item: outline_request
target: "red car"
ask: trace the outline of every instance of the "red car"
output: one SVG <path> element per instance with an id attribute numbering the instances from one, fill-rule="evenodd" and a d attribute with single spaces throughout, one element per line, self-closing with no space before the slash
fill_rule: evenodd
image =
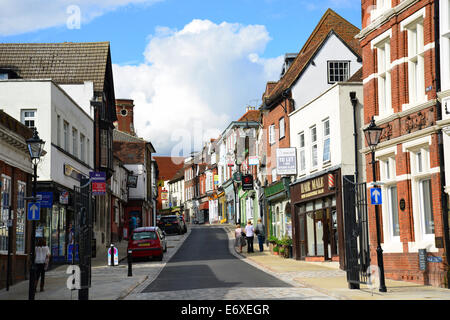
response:
<path id="1" fill-rule="evenodd" d="M 128 250 L 132 250 L 132 256 L 133 260 L 136 258 L 155 258 L 160 261 L 162 261 L 164 253 L 167 251 L 167 243 L 165 238 L 165 234 L 162 230 L 157 227 L 143 227 L 134 229 L 132 233 L 128 242 Z"/>

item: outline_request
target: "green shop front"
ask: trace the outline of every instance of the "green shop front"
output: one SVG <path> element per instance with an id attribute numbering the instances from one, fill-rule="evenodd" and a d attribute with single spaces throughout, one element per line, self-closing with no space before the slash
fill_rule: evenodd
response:
<path id="1" fill-rule="evenodd" d="M 267 214 L 268 216 L 266 220 L 269 228 L 269 235 L 274 236 L 280 239 L 286 236 L 292 239 L 292 223 L 291 216 L 290 193 L 289 186 L 290 182 L 289 178 L 284 177 L 281 180 L 274 183 L 264 189 L 264 195 L 267 202 L 268 209 Z"/>
<path id="2" fill-rule="evenodd" d="M 256 197 L 256 192 L 253 190 L 246 191 L 242 190 L 242 187 L 239 187 L 240 214 L 241 220 L 241 224 L 246 224 L 250 220 L 255 226 L 259 217 L 258 213 L 258 200 Z"/>

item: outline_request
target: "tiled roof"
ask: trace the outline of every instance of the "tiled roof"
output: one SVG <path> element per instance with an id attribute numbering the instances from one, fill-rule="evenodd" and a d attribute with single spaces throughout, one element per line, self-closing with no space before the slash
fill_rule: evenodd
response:
<path id="1" fill-rule="evenodd" d="M 261 122 L 260 121 L 260 110 L 250 110 L 247 112 L 238 120 L 239 122 L 248 120 L 249 121 Z"/>
<path id="2" fill-rule="evenodd" d="M 184 177 L 184 170 L 185 172 L 184 165 L 182 168 L 177 171 L 177 172 L 170 181 L 171 182 L 176 182 L 174 181 L 182 180 Z"/>
<path id="3" fill-rule="evenodd" d="M 67 84 L 82 83 L 85 81 L 93 81 L 95 92 L 102 92 L 104 88 L 106 68 L 108 62 L 110 46 L 109 42 L 75 43 L 64 42 L 66 43 L 27 43 L 23 44 L 9 43 L 0 43 L 0 68 L 14 71 L 20 78 L 27 79 L 50 79 L 59 84 Z"/>
<path id="4" fill-rule="evenodd" d="M 363 81 L 362 72 L 362 66 L 358 71 L 353 74 L 352 77 L 351 77 L 346 81 L 349 82 L 361 82 Z"/>
<path id="5" fill-rule="evenodd" d="M 293 85 L 309 62 L 327 38 L 332 31 L 345 42 L 357 55 L 361 57 L 361 48 L 359 42 L 355 37 L 361 30 L 330 9 L 328 9 L 323 16 L 294 61 L 284 76 L 280 79 L 276 85 L 272 83 L 268 83 L 263 100 L 267 106 L 268 105 L 272 104 L 282 93 Z"/>
<path id="6" fill-rule="evenodd" d="M 173 179 L 175 175 L 180 169 L 184 167 L 184 158 L 182 157 L 159 156 L 153 156 L 153 158 L 157 163 L 159 171 L 159 175 L 158 180 L 168 181 Z"/>

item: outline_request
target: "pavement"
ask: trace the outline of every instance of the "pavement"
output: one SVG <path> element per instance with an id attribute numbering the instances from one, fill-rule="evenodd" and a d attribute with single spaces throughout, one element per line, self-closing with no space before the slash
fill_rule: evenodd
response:
<path id="1" fill-rule="evenodd" d="M 267 245 L 261 253 L 255 241 L 255 253 L 246 253 L 246 246 L 241 254 L 233 247 L 234 237 L 234 227 L 230 225 L 214 225 L 210 227 L 224 228 L 229 238 L 229 247 L 232 254 L 246 262 L 286 282 L 293 284 L 297 287 L 309 288 L 337 300 L 450 300 L 450 290 L 401 281 L 386 279 L 387 293 L 380 293 L 377 288 L 371 288 L 367 285 L 361 285 L 360 290 L 352 290 L 348 288 L 345 272 L 339 269 L 338 262 L 308 262 L 272 255 Z M 192 229 L 209 225 L 198 226 L 192 224 L 185 235 L 171 235 L 167 236 L 168 244 L 168 249 L 164 256 L 163 262 L 153 261 L 133 263 L 132 276 L 128 277 L 128 267 L 126 259 L 126 240 L 115 244 L 119 251 L 120 265 L 113 267 L 107 266 L 107 258 L 106 247 L 103 253 L 92 259 L 92 283 L 89 293 L 89 300 L 122 300 L 132 298 L 134 293 L 139 292 L 156 278 L 190 233 Z M 69 276 L 66 272 L 69 265 L 63 265 L 46 272 L 45 292 L 36 291 L 35 300 L 78 300 L 78 293 L 67 288 L 66 284 Z M 4 289 L 0 290 L 0 300 L 28 300 L 28 281 L 22 281 L 10 287 L 8 292 Z"/>

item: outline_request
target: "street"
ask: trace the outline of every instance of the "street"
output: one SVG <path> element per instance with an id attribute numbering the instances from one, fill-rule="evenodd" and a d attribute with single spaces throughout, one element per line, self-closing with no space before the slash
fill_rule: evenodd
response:
<path id="1" fill-rule="evenodd" d="M 308 288 L 303 287 L 297 284 L 291 284 L 281 280 L 245 262 L 237 254 L 233 254 L 233 239 L 230 239 L 223 227 L 191 226 L 191 232 L 179 249 L 170 259 L 155 279 L 150 279 L 128 295 L 125 299 L 153 300 L 157 299 L 164 300 L 240 300 L 269 299 L 273 300 L 280 299 L 330 299 L 330 297 Z M 167 235 L 169 242 L 178 236 Z"/>

